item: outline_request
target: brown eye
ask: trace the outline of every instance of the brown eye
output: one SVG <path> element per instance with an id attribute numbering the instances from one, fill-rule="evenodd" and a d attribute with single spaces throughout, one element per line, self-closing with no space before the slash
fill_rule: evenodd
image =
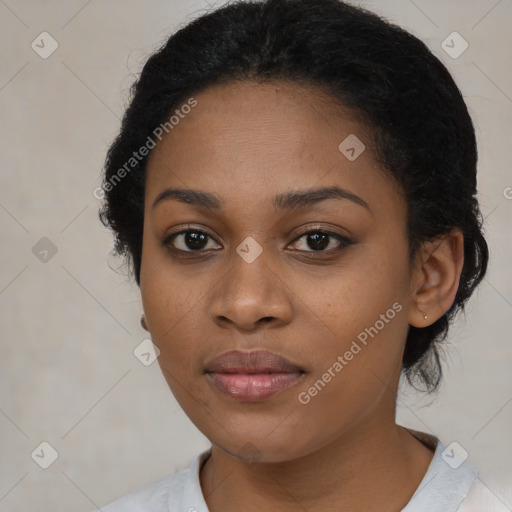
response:
<path id="1" fill-rule="evenodd" d="M 216 247 L 208 247 L 209 240 L 214 240 L 207 232 L 196 229 L 188 229 L 168 236 L 163 242 L 163 245 L 179 251 L 190 252 L 197 252 L 211 249 Z"/>
<path id="2" fill-rule="evenodd" d="M 295 243 L 303 239 L 304 241 L 298 249 L 307 252 L 328 252 L 345 247 L 351 244 L 352 242 L 339 234 L 325 231 L 321 231 L 316 229 L 303 233 L 300 237 L 296 239 Z M 308 251 L 307 247 L 312 249 Z M 333 238 L 336 242 L 332 242 Z M 333 243 L 335 247 L 332 247 Z"/>

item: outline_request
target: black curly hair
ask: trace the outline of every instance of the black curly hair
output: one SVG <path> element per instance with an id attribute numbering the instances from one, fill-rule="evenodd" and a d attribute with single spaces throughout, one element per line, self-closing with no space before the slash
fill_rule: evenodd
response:
<path id="1" fill-rule="evenodd" d="M 154 139 L 155 128 L 169 123 L 169 116 L 185 101 L 207 87 L 242 80 L 261 82 L 281 79 L 321 88 L 343 105 L 353 110 L 372 132 L 374 150 L 383 170 L 401 186 L 408 205 L 407 222 L 411 262 L 422 243 L 459 228 L 464 237 L 464 263 L 455 299 L 449 310 L 434 323 L 424 328 L 409 326 L 402 366 L 403 372 L 411 384 L 419 383 L 429 391 L 437 389 L 442 373 L 438 344 L 446 338 L 450 323 L 485 275 L 489 256 L 487 244 L 482 233 L 482 217 L 476 197 L 477 146 L 473 124 L 462 95 L 447 69 L 420 40 L 403 29 L 364 9 L 336 0 L 264 0 L 260 1 L 234 1 L 197 18 L 174 33 L 163 46 L 148 59 L 131 91 L 131 101 L 124 115 L 120 132 L 108 151 L 102 187 L 103 204 L 99 212 L 100 220 L 115 233 L 115 254 L 124 256 L 139 286 L 143 231 L 145 171 L 149 151 L 136 152 Z"/>

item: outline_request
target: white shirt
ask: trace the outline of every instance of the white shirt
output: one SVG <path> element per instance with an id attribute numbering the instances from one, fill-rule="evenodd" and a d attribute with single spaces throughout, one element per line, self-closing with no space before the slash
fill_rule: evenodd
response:
<path id="1" fill-rule="evenodd" d="M 499 512 L 509 509 L 495 502 L 492 506 L 486 495 L 487 489 L 479 479 L 476 469 L 466 460 L 459 459 L 454 450 L 446 448 L 443 443 L 433 436 L 409 430 L 418 438 L 435 449 L 434 456 L 422 481 L 409 502 L 401 512 Z M 199 472 L 203 462 L 208 458 L 212 448 L 196 456 L 188 468 L 173 475 L 164 477 L 124 496 L 99 509 L 103 512 L 209 512 L 201 491 Z"/>

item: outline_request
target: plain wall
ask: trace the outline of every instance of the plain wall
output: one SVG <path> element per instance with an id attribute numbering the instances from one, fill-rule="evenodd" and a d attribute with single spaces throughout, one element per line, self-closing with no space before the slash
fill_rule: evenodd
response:
<path id="1" fill-rule="evenodd" d="M 210 444 L 185 416 L 171 394 L 156 363 L 146 368 L 132 353 L 146 336 L 139 323 L 142 310 L 137 285 L 129 283 L 110 254 L 113 236 L 98 221 L 99 202 L 92 193 L 98 187 L 106 149 L 118 131 L 129 87 L 148 55 L 161 44 L 172 31 L 196 17 L 208 2 L 167 0 L 51 1 L 6 0 L 0 3 L 0 38 L 3 58 L 0 70 L 1 154 L 0 220 L 1 224 L 0 311 L 2 330 L 0 369 L 0 511 L 87 512 L 149 482 L 187 466 L 192 458 Z M 466 98 L 475 123 L 479 145 L 479 192 L 491 254 L 490 268 L 484 282 L 468 304 L 466 317 L 458 318 L 447 343 L 444 385 L 437 397 L 422 397 L 406 389 L 399 399 L 399 421 L 408 426 L 438 435 L 447 444 L 455 440 L 469 452 L 471 461 L 479 468 L 492 490 L 512 507 L 512 489 L 506 487 L 512 479 L 512 402 L 510 322 L 512 315 L 512 284 L 510 267 L 512 206 L 511 142 L 512 122 L 512 39 L 511 35 L 512 1 L 383 0 L 362 3 L 419 36 L 449 68 Z M 441 42 L 455 30 L 470 44 L 462 55 L 454 60 L 441 47 Z M 41 469 L 30 455 L 45 440 L 60 454 L 48 469 Z M 45 30 L 60 45 L 51 56 L 43 60 L 30 45 Z M 46 263 L 34 255 L 33 247 L 50 250 Z M 42 237 L 47 237 L 58 251 L 51 258 L 51 244 Z"/>

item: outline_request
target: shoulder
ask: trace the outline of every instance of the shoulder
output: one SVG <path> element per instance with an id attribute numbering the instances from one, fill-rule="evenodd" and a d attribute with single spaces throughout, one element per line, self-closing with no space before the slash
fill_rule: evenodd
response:
<path id="1" fill-rule="evenodd" d="M 503 485 L 494 481 L 486 475 L 482 475 L 468 460 L 468 453 L 458 442 L 453 442 L 446 446 L 437 438 L 431 435 L 407 429 L 421 441 L 434 451 L 434 456 L 423 480 L 407 506 L 401 512 L 510 512 L 511 510 L 503 497 L 510 494 L 511 488 L 503 489 Z"/>
<path id="2" fill-rule="evenodd" d="M 123 496 L 97 509 L 102 512 L 169 512 L 171 506 L 176 506 L 176 510 L 182 510 L 182 503 L 189 503 L 189 509 L 191 503 L 196 503 L 198 512 L 202 505 L 203 500 L 199 483 L 199 469 L 202 462 L 209 456 L 210 450 L 197 455 L 188 468 L 150 483 Z"/>
<path id="3" fill-rule="evenodd" d="M 187 474 L 187 470 L 183 470 L 173 475 L 167 476 L 144 486 L 127 494 L 104 506 L 99 509 L 103 512 L 167 512 L 169 501 L 173 495 L 177 495 L 181 489 L 183 489 Z"/>
<path id="4" fill-rule="evenodd" d="M 498 489 L 499 485 L 491 480 L 483 479 L 478 475 L 473 482 L 466 497 L 463 501 L 457 512 L 509 512 L 511 510 L 501 498 L 505 493 L 503 489 Z"/>
<path id="5" fill-rule="evenodd" d="M 436 437 L 408 429 L 416 437 L 434 451 L 433 458 L 423 479 L 410 501 L 401 512 L 458 512 L 461 505 L 465 500 L 478 475 L 477 471 L 467 459 L 467 453 L 459 444 L 454 442 L 446 446 Z"/>

